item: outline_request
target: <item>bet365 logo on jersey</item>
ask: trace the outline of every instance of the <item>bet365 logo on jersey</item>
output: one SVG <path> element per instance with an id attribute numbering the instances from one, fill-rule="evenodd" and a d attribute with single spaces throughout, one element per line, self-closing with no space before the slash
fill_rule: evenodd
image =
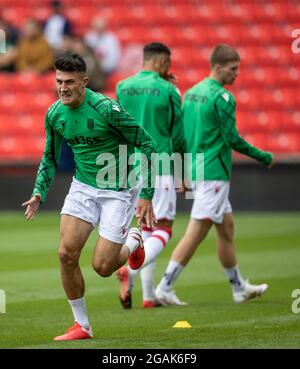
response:
<path id="1" fill-rule="evenodd" d="M 74 137 L 66 140 L 72 146 L 81 144 L 92 145 L 101 143 L 101 141 L 100 137 L 90 137 L 80 136 L 76 136 Z"/>

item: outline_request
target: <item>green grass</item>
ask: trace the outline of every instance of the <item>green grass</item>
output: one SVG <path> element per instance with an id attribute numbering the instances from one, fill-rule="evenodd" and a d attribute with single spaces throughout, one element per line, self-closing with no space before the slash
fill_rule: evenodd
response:
<path id="1" fill-rule="evenodd" d="M 72 315 L 60 283 L 58 259 L 56 253 L 59 237 L 59 215 L 54 213 L 40 213 L 33 222 L 26 222 L 22 213 L 0 213 L 0 289 L 5 290 L 7 298 L 7 313 L 0 315 L 0 348 L 208 348 L 300 348 L 300 315 L 291 312 L 292 299 L 291 294 L 294 289 L 300 289 L 300 213 L 260 214 L 236 214 L 236 242 L 239 263 L 243 276 L 251 278 L 252 282 L 269 282 L 269 291 L 261 298 L 242 305 L 232 304 L 230 287 L 216 257 L 214 230 L 199 248 L 189 265 L 183 272 L 176 285 L 176 291 L 182 300 L 191 302 L 187 307 L 173 307 L 153 309 L 141 309 L 141 283 L 137 280 L 134 292 L 133 309 L 124 311 L 118 300 L 118 285 L 115 276 L 105 279 L 97 276 L 90 265 L 91 255 L 97 236 L 95 231 L 82 253 L 81 264 L 86 283 L 86 300 L 95 338 L 87 341 L 71 342 L 52 342 L 53 337 L 64 332 L 72 323 Z M 178 215 L 174 227 L 174 237 L 158 261 L 156 280 L 158 282 L 164 270 L 172 250 L 184 230 L 188 220 L 188 215 Z M 186 320 L 192 325 L 192 329 L 175 329 L 171 327 L 179 320 Z"/>

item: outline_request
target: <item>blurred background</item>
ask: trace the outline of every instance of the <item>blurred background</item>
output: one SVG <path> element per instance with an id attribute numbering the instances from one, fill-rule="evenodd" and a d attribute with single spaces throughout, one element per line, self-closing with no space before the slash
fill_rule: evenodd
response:
<path id="1" fill-rule="evenodd" d="M 54 72 L 52 66 L 55 57 L 71 51 L 80 53 L 86 59 L 90 81 L 90 88 L 114 98 L 116 82 L 138 71 L 142 65 L 142 51 L 144 44 L 154 41 L 163 42 L 172 49 L 172 71 L 178 76 L 178 86 L 182 93 L 209 73 L 209 54 L 215 45 L 222 42 L 230 44 L 237 49 L 241 57 L 241 73 L 232 89 L 237 101 L 237 124 L 241 135 L 251 143 L 276 154 L 277 164 L 271 171 L 239 155 L 235 155 L 231 199 L 235 210 L 300 210 L 299 184 L 300 180 L 300 53 L 292 52 L 292 31 L 300 28 L 300 2 L 291 0 L 256 1 L 246 0 L 138 0 L 63 0 L 59 1 L 23 0 L 0 0 L 0 29 L 5 31 L 6 53 L 0 54 L 0 210 L 20 209 L 20 204 L 30 197 L 38 165 L 43 152 L 45 136 L 43 124 L 46 111 L 56 99 Z M 59 172 L 42 209 L 60 209 L 69 186 L 73 168 L 72 155 L 65 144 L 62 149 Z M 191 203 L 180 198 L 178 206 L 180 210 L 188 210 Z"/>

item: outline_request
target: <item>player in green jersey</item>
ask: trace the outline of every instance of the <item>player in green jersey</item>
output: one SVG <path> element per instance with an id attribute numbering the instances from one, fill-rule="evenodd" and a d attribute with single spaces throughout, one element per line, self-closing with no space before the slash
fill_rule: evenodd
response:
<path id="1" fill-rule="evenodd" d="M 232 149 L 253 158 L 270 168 L 273 163 L 273 154 L 262 151 L 246 142 L 237 132 L 235 113 L 236 108 L 235 97 L 223 86 L 233 84 L 239 73 L 240 58 L 235 49 L 222 43 L 214 49 L 211 56 L 211 72 L 209 77 L 198 83 L 186 92 L 183 105 L 184 117 L 184 124 L 188 150 L 194 153 L 204 153 L 204 181 L 196 183 L 190 222 L 184 235 L 174 250 L 164 275 L 156 290 L 157 297 L 170 304 L 184 304 L 177 297 L 173 288 L 173 284 L 189 261 L 199 245 L 205 238 L 214 223 L 217 231 L 217 248 L 219 259 L 232 286 L 233 294 L 233 300 L 238 303 L 259 296 L 267 290 L 267 284 L 253 285 L 243 279 L 238 268 L 234 244 L 234 220 L 230 203 L 228 198 L 232 165 Z M 192 173 L 195 175 L 195 166 Z"/>
<path id="2" fill-rule="evenodd" d="M 145 255 L 140 231 L 136 228 L 129 229 L 135 208 L 139 224 L 145 221 L 149 229 L 153 227 L 155 219 L 151 201 L 155 189 L 147 186 L 141 191 L 139 200 L 136 202 L 139 192 L 139 187 L 127 188 L 124 170 L 121 166 L 127 167 L 127 158 L 119 156 L 120 146 L 126 147 L 128 156 L 137 148 L 144 154 L 148 162 L 148 179 L 153 176 L 150 158 L 155 149 L 154 143 L 149 135 L 119 103 L 105 96 L 96 93 L 86 88 L 88 80 L 85 62 L 77 53 L 58 58 L 55 63 L 56 73 L 56 83 L 59 99 L 49 109 L 45 117 L 46 144 L 43 157 L 40 165 L 31 199 L 23 204 L 26 208 L 25 217 L 32 220 L 41 202 L 44 201 L 48 190 L 56 172 L 62 138 L 66 139 L 74 154 L 76 169 L 73 181 L 61 212 L 59 257 L 61 268 L 61 279 L 74 316 L 75 323 L 64 335 L 56 337 L 55 340 L 67 340 L 92 338 L 92 332 L 89 322 L 84 299 L 84 281 L 79 265 L 80 254 L 93 228 L 99 225 L 99 235 L 94 252 L 92 263 L 94 270 L 101 276 L 105 277 L 109 276 L 127 261 L 132 268 L 139 268 L 143 262 Z M 114 180 L 104 181 L 103 173 L 111 175 Z M 105 164 L 108 159 L 112 164 L 107 172 Z"/>
<path id="3" fill-rule="evenodd" d="M 175 152 L 183 155 L 185 151 L 185 145 L 180 94 L 177 88 L 168 81 L 171 61 L 171 53 L 169 48 L 162 43 L 155 42 L 145 45 L 143 51 L 143 69 L 136 74 L 118 83 L 116 91 L 117 98 L 130 114 L 146 129 L 157 144 L 157 153 L 165 155 L 164 164 L 169 164 L 167 158 Z M 133 281 L 140 271 L 143 293 L 143 307 L 148 308 L 160 306 L 160 301 L 156 298 L 153 281 L 156 264 L 155 260 L 165 247 L 172 235 L 172 226 L 176 210 L 176 194 L 172 166 L 168 165 L 158 166 L 158 171 L 153 202 L 154 213 L 158 222 L 152 231 L 144 223 L 142 233 L 146 255 L 145 261 L 141 270 L 133 270 L 129 267 L 124 266 L 116 272 L 121 286 L 119 297 L 124 308 L 131 308 Z"/>

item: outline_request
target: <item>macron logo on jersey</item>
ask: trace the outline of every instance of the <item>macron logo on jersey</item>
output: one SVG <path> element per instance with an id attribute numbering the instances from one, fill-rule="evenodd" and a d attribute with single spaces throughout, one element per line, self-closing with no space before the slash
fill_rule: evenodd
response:
<path id="1" fill-rule="evenodd" d="M 119 108 L 115 105 L 112 105 L 112 109 L 118 112 L 120 112 Z"/>
<path id="2" fill-rule="evenodd" d="M 221 95 L 227 103 L 228 101 L 229 103 L 229 94 L 225 92 L 226 93 L 224 93 Z"/>

